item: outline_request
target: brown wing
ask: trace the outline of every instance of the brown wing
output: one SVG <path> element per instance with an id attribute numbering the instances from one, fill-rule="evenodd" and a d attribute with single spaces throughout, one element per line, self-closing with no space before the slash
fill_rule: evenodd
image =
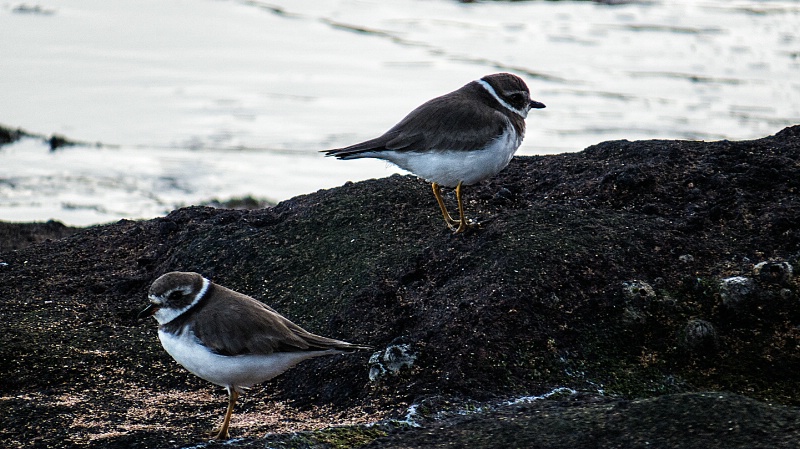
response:
<path id="1" fill-rule="evenodd" d="M 411 113 L 385 134 L 389 139 L 385 145 L 385 149 L 399 151 L 417 151 L 444 150 L 465 151 L 481 149 L 504 132 L 507 122 L 501 112 L 488 107 L 475 107 L 474 103 L 464 101 L 460 92 L 455 93 L 434 99 L 419 108 L 417 114 Z M 489 136 L 482 140 L 479 136 Z"/>
<path id="2" fill-rule="evenodd" d="M 271 308 L 247 296 L 212 283 L 208 293 L 208 300 L 202 309 L 198 311 L 193 331 L 212 351 L 224 355 L 259 354 L 268 354 L 276 352 L 331 349 L 352 350 L 364 348 L 337 340 L 319 336 L 309 333 L 279 314 Z"/>
<path id="3" fill-rule="evenodd" d="M 344 148 L 325 151 L 326 155 L 347 159 L 362 157 L 361 153 L 371 153 L 383 151 L 427 151 L 436 149 L 441 150 L 475 150 L 483 148 L 491 141 L 503 133 L 508 122 L 500 111 L 489 107 L 476 107 L 475 102 L 468 97 L 467 92 L 485 94 L 482 88 L 469 84 L 461 89 L 433 99 L 418 107 L 392 128 L 380 137 Z M 490 136 L 481 141 L 480 136 Z"/>

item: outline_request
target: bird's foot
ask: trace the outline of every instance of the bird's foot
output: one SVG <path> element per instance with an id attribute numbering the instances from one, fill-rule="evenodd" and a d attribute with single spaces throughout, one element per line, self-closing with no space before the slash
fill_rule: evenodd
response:
<path id="1" fill-rule="evenodd" d="M 448 216 L 445 217 L 445 222 L 448 228 L 454 231 L 459 227 L 460 227 L 460 221 L 452 218 Z"/>
<path id="2" fill-rule="evenodd" d="M 215 428 L 207 432 L 208 437 L 214 440 L 226 440 L 230 439 L 229 433 L 227 428 L 223 428 L 223 426 L 218 427 L 220 428 Z"/>
<path id="3" fill-rule="evenodd" d="M 454 234 L 458 234 L 463 233 L 469 230 L 477 229 L 481 228 L 481 224 L 475 220 L 462 218 L 462 220 L 458 221 L 454 221 L 452 224 L 448 222 L 448 228 L 453 231 Z"/>

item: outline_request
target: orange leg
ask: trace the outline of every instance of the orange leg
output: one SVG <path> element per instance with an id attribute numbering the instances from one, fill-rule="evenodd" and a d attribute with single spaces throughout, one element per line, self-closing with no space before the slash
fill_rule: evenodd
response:
<path id="1" fill-rule="evenodd" d="M 455 232 L 455 233 L 459 233 L 463 232 L 471 226 L 467 224 L 466 217 L 464 211 L 462 196 L 462 182 L 459 182 L 455 190 L 458 206 L 460 218 L 459 225 Z"/>
<path id="2" fill-rule="evenodd" d="M 458 205 L 459 215 L 459 220 L 453 219 L 448 212 L 442 196 L 440 186 L 436 183 L 432 183 L 432 189 L 441 210 L 444 219 L 449 229 L 453 230 L 456 233 L 462 233 L 471 226 L 467 222 L 464 211 L 462 195 L 463 183 L 459 182 L 455 189 L 455 192 Z"/>
<path id="3" fill-rule="evenodd" d="M 440 186 L 436 183 L 432 183 L 432 189 L 438 204 L 441 210 L 444 219 L 449 229 L 455 229 L 455 226 L 458 222 L 450 216 L 446 208 L 444 201 L 441 194 L 441 190 Z"/>
<path id="4" fill-rule="evenodd" d="M 228 387 L 229 393 L 229 401 L 226 413 L 221 427 L 217 430 L 212 431 L 211 433 L 214 434 L 213 439 L 220 440 L 226 440 L 230 438 L 229 435 L 228 430 L 233 411 L 234 406 L 238 398 L 239 394 L 233 387 Z"/>

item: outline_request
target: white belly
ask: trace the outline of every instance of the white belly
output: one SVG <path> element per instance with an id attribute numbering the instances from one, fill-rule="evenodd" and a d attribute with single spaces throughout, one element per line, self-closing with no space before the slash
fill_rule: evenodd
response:
<path id="1" fill-rule="evenodd" d="M 213 353 L 199 343 L 192 332 L 184 332 L 178 336 L 159 329 L 158 335 L 165 350 L 180 364 L 190 372 L 205 380 L 224 387 L 233 387 L 238 391 L 277 376 L 304 360 L 323 355 L 341 353 L 335 350 L 292 352 L 282 352 L 266 355 L 255 355 L 251 354 L 234 356 L 225 356 Z"/>
<path id="2" fill-rule="evenodd" d="M 374 157 L 379 157 L 392 163 L 430 182 L 434 182 L 446 187 L 454 187 L 460 182 L 466 185 L 474 184 L 494 176 L 506 167 L 523 140 L 509 126 L 509 130 L 484 149 L 471 151 L 452 151 L 442 150 L 425 153 L 417 152 L 405 152 L 385 151 L 374 153 Z"/>

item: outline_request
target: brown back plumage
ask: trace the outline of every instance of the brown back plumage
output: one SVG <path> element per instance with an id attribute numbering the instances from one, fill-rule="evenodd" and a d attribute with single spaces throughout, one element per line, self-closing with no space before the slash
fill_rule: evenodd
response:
<path id="1" fill-rule="evenodd" d="M 323 151 L 329 156 L 334 156 L 341 159 L 350 159 L 362 157 L 376 157 L 382 151 L 399 151 L 420 152 L 440 150 L 459 151 L 469 151 L 483 149 L 493 140 L 502 135 L 509 121 L 519 136 L 525 135 L 525 122 L 523 117 L 510 112 L 475 80 L 457 90 L 428 101 L 411 112 L 396 125 L 379 137 L 343 148 Z M 501 98 L 516 108 L 526 110 L 529 99 L 529 91 L 523 80 L 513 74 L 500 73 L 487 76 L 481 79 L 490 84 Z M 524 92 L 524 99 L 506 95 Z"/>
<path id="2" fill-rule="evenodd" d="M 291 351 L 314 351 L 331 349 L 349 351 L 370 348 L 313 334 L 303 329 L 278 313 L 270 307 L 248 296 L 212 283 L 203 298 L 193 307 L 183 314 L 163 326 L 165 330 L 175 333 L 182 331 L 188 325 L 190 330 L 212 351 L 221 355 L 264 354 Z M 193 323 L 189 323 L 189 317 L 193 317 Z"/>

